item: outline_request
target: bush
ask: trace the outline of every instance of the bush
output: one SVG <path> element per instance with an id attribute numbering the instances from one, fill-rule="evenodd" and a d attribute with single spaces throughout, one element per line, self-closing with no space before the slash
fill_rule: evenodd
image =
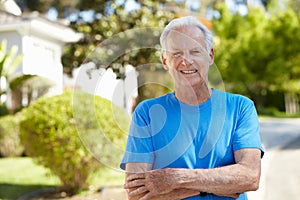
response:
<path id="1" fill-rule="evenodd" d="M 30 156 L 35 157 L 40 164 L 51 169 L 60 179 L 66 191 L 73 192 L 79 189 L 85 189 L 87 185 L 87 180 L 89 176 L 102 167 L 104 167 L 103 162 L 109 162 L 114 163 L 117 157 L 115 156 L 121 156 L 121 151 L 116 150 L 112 144 L 116 144 L 120 149 L 124 147 L 125 135 L 120 126 L 116 125 L 111 102 L 102 98 L 82 93 L 74 94 L 69 92 L 61 95 L 48 98 L 42 98 L 36 101 L 29 107 L 22 111 L 22 120 L 20 124 L 21 138 L 27 152 Z M 120 117 L 125 115 L 120 109 L 115 110 Z M 122 118 L 122 123 L 127 125 L 126 118 Z M 74 98 L 74 104 L 72 107 L 72 98 Z"/>
<path id="2" fill-rule="evenodd" d="M 278 115 L 279 115 L 280 112 L 277 108 L 273 107 L 269 107 L 263 108 L 259 107 L 258 106 L 257 111 L 259 115 L 268 116 L 274 117 Z"/>
<path id="3" fill-rule="evenodd" d="M 5 116 L 9 114 L 9 111 L 5 103 L 4 103 L 0 105 L 0 116 Z"/>
<path id="4" fill-rule="evenodd" d="M 20 139 L 19 120 L 20 116 L 21 115 L 18 114 L 14 115 L 8 115 L 0 118 L 0 152 L 1 156 L 6 157 L 10 157 L 21 156 L 24 150 L 23 146 L 21 144 Z"/>

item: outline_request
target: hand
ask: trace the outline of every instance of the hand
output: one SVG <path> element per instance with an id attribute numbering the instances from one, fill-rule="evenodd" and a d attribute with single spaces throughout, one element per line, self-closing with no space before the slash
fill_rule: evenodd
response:
<path id="1" fill-rule="evenodd" d="M 146 192 L 145 199 L 147 199 L 160 195 L 168 193 L 175 189 L 176 181 L 176 171 L 172 169 L 160 169 L 158 170 L 154 170 L 143 173 L 140 173 L 128 174 L 126 180 L 125 189 L 130 189 L 129 196 L 135 196 L 140 195 Z"/>
<path id="2" fill-rule="evenodd" d="M 129 195 L 130 192 L 138 188 L 133 188 L 131 189 L 127 189 L 127 194 L 128 200 L 139 200 L 145 196 L 147 192 L 137 195 Z"/>
<path id="3" fill-rule="evenodd" d="M 172 169 L 161 169 L 157 170 L 153 170 L 146 173 L 145 174 L 145 186 L 147 187 L 148 191 L 154 195 L 159 194 L 165 194 L 170 192 L 175 189 L 176 189 L 177 184 L 176 183 L 177 174 L 176 176 L 176 170 Z"/>
<path id="4" fill-rule="evenodd" d="M 180 171 L 173 169 L 161 169 L 159 170 L 154 170 L 146 172 L 140 173 L 127 173 L 126 177 L 126 181 L 125 188 L 129 190 L 128 193 L 129 200 L 178 200 L 197 195 L 201 194 L 199 191 L 190 189 L 176 188 L 177 184 L 176 183 L 180 178 Z"/>
<path id="5" fill-rule="evenodd" d="M 128 196 L 130 200 L 132 200 L 138 199 L 135 197 L 141 197 L 139 199 L 147 193 L 149 192 L 145 186 L 145 173 L 127 173 L 126 177 L 125 182 L 124 188 L 128 190 Z"/>

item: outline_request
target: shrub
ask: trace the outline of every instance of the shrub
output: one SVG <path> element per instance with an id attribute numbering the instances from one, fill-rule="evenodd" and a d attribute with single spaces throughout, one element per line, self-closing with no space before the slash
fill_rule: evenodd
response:
<path id="1" fill-rule="evenodd" d="M 105 166 L 103 163 L 116 162 L 122 151 L 118 151 L 112 144 L 114 144 L 122 149 L 124 147 L 125 135 L 120 126 L 117 126 L 117 122 L 114 117 L 114 111 L 119 116 L 124 116 L 124 114 L 120 109 L 114 110 L 111 102 L 102 98 L 82 93 L 74 94 L 68 92 L 61 95 L 48 98 L 41 98 L 22 111 L 22 119 L 20 124 L 21 138 L 27 153 L 31 156 L 36 158 L 37 162 L 51 169 L 60 179 L 66 191 L 73 192 L 86 187 L 88 177 L 97 170 Z M 126 118 L 122 118 L 122 123 L 127 125 Z M 72 107 L 72 98 L 74 98 L 73 105 Z"/>
<path id="2" fill-rule="evenodd" d="M 8 115 L 0 118 L 0 152 L 1 156 L 6 157 L 10 157 L 21 156 L 24 150 L 23 146 L 21 144 L 20 139 L 19 122 L 19 118 L 20 118 L 19 114 L 15 114 L 17 115 Z"/>
<path id="3" fill-rule="evenodd" d="M 0 116 L 5 116 L 9 114 L 9 111 L 5 103 L 4 103 L 0 105 Z"/>

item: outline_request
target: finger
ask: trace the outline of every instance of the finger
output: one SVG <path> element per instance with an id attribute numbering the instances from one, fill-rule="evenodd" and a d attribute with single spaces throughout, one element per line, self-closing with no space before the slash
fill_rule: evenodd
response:
<path id="1" fill-rule="evenodd" d="M 148 200 L 152 199 L 153 195 L 152 196 L 150 192 L 149 192 L 141 198 L 138 200 Z"/>
<path id="2" fill-rule="evenodd" d="M 139 179 L 135 180 L 128 182 L 125 183 L 124 188 L 127 189 L 138 187 L 146 185 L 145 184 L 145 179 Z"/>
<path id="3" fill-rule="evenodd" d="M 142 194 L 148 192 L 147 188 L 144 186 L 138 188 L 133 190 L 132 190 L 127 194 L 130 196 L 134 196 Z"/>
<path id="4" fill-rule="evenodd" d="M 137 179 L 144 179 L 145 178 L 145 174 L 143 173 L 129 173 L 127 174 L 126 175 L 126 180 L 127 182 Z"/>

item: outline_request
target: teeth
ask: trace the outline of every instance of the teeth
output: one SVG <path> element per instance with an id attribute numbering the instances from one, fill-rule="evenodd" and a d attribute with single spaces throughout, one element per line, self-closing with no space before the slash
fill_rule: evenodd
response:
<path id="1" fill-rule="evenodd" d="M 198 71 L 196 70 L 181 70 L 181 72 L 185 74 L 189 74 L 196 73 Z"/>

